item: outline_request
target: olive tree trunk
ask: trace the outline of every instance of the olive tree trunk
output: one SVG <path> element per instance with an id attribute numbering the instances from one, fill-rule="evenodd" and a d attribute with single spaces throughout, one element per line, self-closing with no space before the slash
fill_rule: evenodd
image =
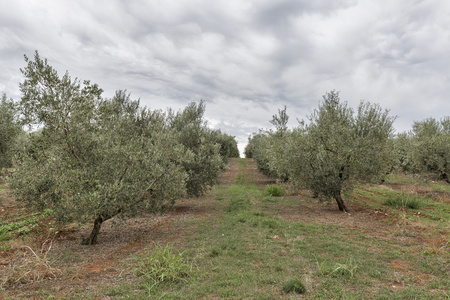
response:
<path id="1" fill-rule="evenodd" d="M 341 193 L 340 191 L 334 195 L 334 197 L 338 205 L 340 211 L 347 212 L 348 212 L 348 210 L 342 198 Z"/>
<path id="2" fill-rule="evenodd" d="M 102 223 L 107 220 L 112 218 L 114 216 L 112 215 L 101 215 L 97 217 L 94 222 L 94 226 L 88 238 L 83 239 L 81 243 L 83 245 L 93 245 L 97 243 L 97 237 L 99 233 Z"/>

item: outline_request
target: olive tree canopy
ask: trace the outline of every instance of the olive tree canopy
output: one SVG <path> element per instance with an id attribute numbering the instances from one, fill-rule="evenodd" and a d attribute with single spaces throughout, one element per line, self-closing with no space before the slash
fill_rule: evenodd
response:
<path id="1" fill-rule="evenodd" d="M 10 167 L 12 164 L 12 158 L 14 153 L 14 149 L 16 145 L 16 139 L 22 130 L 17 120 L 16 108 L 12 99 L 8 99 L 5 93 L 3 93 L 0 100 L 0 170 L 5 167 Z"/>
<path id="2" fill-rule="evenodd" d="M 450 183 L 450 117 L 444 117 L 441 121 L 431 118 L 418 122 L 414 122 L 413 127 L 413 139 L 414 147 L 412 150 L 412 154 L 415 162 L 418 169 L 436 173 L 439 177 L 449 183 Z"/>
<path id="3" fill-rule="evenodd" d="M 217 140 L 214 131 L 208 128 L 206 123 L 203 119 L 205 108 L 204 104 L 201 100 L 198 104 L 194 102 L 190 103 L 184 110 L 177 113 L 170 111 L 168 118 L 169 127 L 176 134 L 177 140 L 186 150 L 192 153 L 192 159 L 188 161 L 183 161 L 183 166 L 188 176 L 186 183 L 187 194 L 195 196 L 199 196 L 206 192 L 210 186 L 214 185 L 217 181 L 220 173 L 224 168 L 225 164 L 220 153 L 220 145 Z"/>
<path id="4" fill-rule="evenodd" d="M 283 126 L 277 126 L 277 133 L 268 136 L 264 149 L 256 150 L 265 154 L 263 161 L 267 161 L 268 169 L 282 178 L 287 177 L 292 183 L 311 189 L 315 195 L 335 199 L 340 211 L 348 211 L 343 199 L 342 195 L 351 191 L 353 182 L 359 180 L 381 180 L 391 168 L 392 163 L 390 157 L 392 145 L 389 139 L 393 133 L 393 123 L 396 118 L 388 116 L 388 111 L 383 111 L 379 105 L 361 102 L 356 113 L 344 102 L 340 102 L 339 93 L 332 90 L 323 97 L 323 101 L 309 118 L 309 123 L 302 121 L 299 127 L 289 131 Z M 279 111 L 280 118 L 287 119 L 285 111 Z M 282 122 L 272 122 L 276 125 Z"/>
<path id="5" fill-rule="evenodd" d="M 71 78 L 67 73 L 60 78 L 55 70 L 35 52 L 34 61 L 25 56 L 27 66 L 22 70 L 25 80 L 19 85 L 23 96 L 19 104 L 23 124 L 40 127 L 40 133 L 31 136 L 29 147 L 17 162 L 16 171 L 11 180 L 11 185 L 19 200 L 38 209 L 51 209 L 59 222 L 84 222 L 94 220 L 94 226 L 90 236 L 83 241 L 84 245 L 97 243 L 97 235 L 103 222 L 115 216 L 127 217 L 146 212 L 151 212 L 163 210 L 173 204 L 176 199 L 185 193 L 185 184 L 188 175 L 182 165 L 191 161 L 192 153 L 184 148 L 177 140 L 177 135 L 168 126 L 166 117 L 163 113 L 140 108 L 139 101 L 133 101 L 121 90 L 111 100 L 101 98 L 102 91 L 96 84 Z"/>

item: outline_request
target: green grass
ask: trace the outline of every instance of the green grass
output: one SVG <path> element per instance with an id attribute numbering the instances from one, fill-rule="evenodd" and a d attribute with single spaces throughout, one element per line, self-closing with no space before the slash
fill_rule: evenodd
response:
<path id="1" fill-rule="evenodd" d="M 389 181 L 405 183 L 414 184 L 430 187 L 434 190 L 439 191 L 445 191 L 450 192 L 450 185 L 442 181 L 443 182 L 424 182 L 420 180 L 417 179 L 407 178 L 393 174 L 390 174 L 388 178 L 390 180 Z"/>
<path id="2" fill-rule="evenodd" d="M 340 277 L 353 277 L 358 269 L 358 266 L 352 258 L 350 258 L 344 263 L 340 263 L 332 261 L 325 260 L 321 262 L 317 260 L 316 262 L 319 274 L 323 276 Z"/>
<path id="3" fill-rule="evenodd" d="M 255 184 L 247 173 L 242 172 L 236 176 L 235 185 L 217 185 L 211 189 L 212 196 L 205 200 L 213 213 L 194 219 L 176 221 L 190 229 L 182 238 L 177 237 L 171 246 L 156 245 L 130 261 L 134 277 L 118 281 L 115 285 L 88 292 L 82 289 L 75 291 L 67 298 L 100 298 L 107 296 L 117 299 L 352 299 L 448 299 L 450 294 L 450 245 L 439 244 L 435 249 L 431 249 L 422 241 L 433 237 L 432 232 L 448 231 L 450 204 L 414 196 L 419 205 L 416 209 L 406 208 L 404 198 L 409 196 L 385 186 L 365 185 L 357 188 L 353 202 L 387 213 L 386 221 L 391 222 L 406 214 L 407 220 L 422 226 L 429 226 L 431 231 L 422 235 L 395 235 L 400 225 L 393 222 L 390 228 L 385 226 L 380 231 L 333 225 L 323 221 L 308 222 L 297 219 L 281 218 L 279 212 L 301 210 L 299 202 L 314 201 L 294 196 L 277 197 L 267 194 L 266 186 Z M 62 254 L 60 259 L 70 263 L 71 251 Z M 399 198 L 403 206 L 389 205 L 388 201 L 399 202 Z M 246 161 L 239 160 L 239 167 L 246 168 Z"/>
<path id="4" fill-rule="evenodd" d="M 260 190 L 256 185 L 252 184 L 234 184 L 226 189 L 225 194 L 225 196 L 230 197 L 245 197 L 254 198 L 262 196 L 264 193 L 264 191 Z"/>
<path id="5" fill-rule="evenodd" d="M 247 161 L 249 160 L 245 159 L 241 158 L 240 160 L 239 158 L 239 168 L 246 168 L 247 166 Z"/>
<path id="6" fill-rule="evenodd" d="M 384 200 L 383 201 L 384 206 L 385 205 L 402 208 L 413 209 L 417 210 L 418 209 L 424 204 L 422 200 L 420 198 L 416 197 L 411 197 L 400 195 L 398 195 L 394 197 L 390 197 Z"/>
<path id="7" fill-rule="evenodd" d="M 153 249 L 148 249 L 142 254 L 138 256 L 132 256 L 130 266 L 134 274 L 138 277 L 143 279 L 143 286 L 149 295 L 153 294 L 154 290 L 159 288 L 161 284 L 187 282 L 187 277 L 189 277 L 193 270 L 193 264 L 188 261 L 183 255 L 183 253 L 175 253 L 171 245 L 163 246 L 156 244 Z"/>
<path id="8" fill-rule="evenodd" d="M 294 280 L 285 281 L 287 282 L 283 283 L 282 290 L 285 293 L 293 293 L 304 294 L 306 291 L 306 289 L 302 282 L 299 280 L 292 279 Z"/>
<path id="9" fill-rule="evenodd" d="M 286 191 L 281 187 L 274 184 L 270 185 L 269 184 L 266 188 L 266 191 L 268 195 L 276 197 L 284 196 L 286 193 Z"/>
<path id="10" fill-rule="evenodd" d="M 236 183 L 240 184 L 244 184 L 248 182 L 249 181 L 246 174 L 238 174 L 235 179 Z"/>
<path id="11" fill-rule="evenodd" d="M 435 254 L 425 255 L 421 246 L 414 242 L 392 243 L 383 239 L 377 239 L 353 230 L 333 225 L 288 221 L 274 215 L 279 207 L 293 205 L 293 201 L 273 196 L 267 196 L 265 187 L 241 181 L 227 188 L 220 187 L 212 190 L 220 200 L 222 213 L 211 218 L 191 221 L 196 229 L 188 238 L 187 245 L 182 246 L 195 263 L 196 268 L 186 282 L 166 286 L 155 291 L 152 296 L 156 299 L 196 299 L 203 298 L 240 299 L 262 299 L 295 298 L 302 292 L 309 299 L 361 299 L 365 298 L 382 299 L 405 299 L 413 295 L 420 295 L 420 299 L 430 299 L 443 298 L 447 292 L 443 287 L 450 285 L 450 280 L 442 256 Z M 414 270 L 440 279 L 429 284 L 436 286 L 433 290 L 415 284 L 416 278 L 393 268 L 389 264 L 399 260 L 403 261 Z M 383 195 L 371 193 L 379 208 L 386 207 L 394 210 L 399 208 L 383 205 L 383 200 L 397 195 L 392 191 L 383 191 Z M 391 286 L 399 279 L 405 287 L 398 291 Z M 422 208 L 433 206 L 428 202 L 421 199 Z M 122 287 L 123 295 L 129 295 L 130 288 Z"/>
<path id="12" fill-rule="evenodd" d="M 450 221 L 450 203 L 439 202 L 431 199 L 403 193 L 384 186 L 369 185 L 365 186 L 359 186 L 355 191 L 355 197 L 362 196 L 366 198 L 370 198 L 373 201 L 364 201 L 364 204 L 376 210 L 383 210 L 388 209 L 390 214 L 400 215 L 403 208 L 412 209 L 406 213 L 409 219 L 420 219 L 424 222 L 433 224 L 439 227 L 445 227 Z"/>

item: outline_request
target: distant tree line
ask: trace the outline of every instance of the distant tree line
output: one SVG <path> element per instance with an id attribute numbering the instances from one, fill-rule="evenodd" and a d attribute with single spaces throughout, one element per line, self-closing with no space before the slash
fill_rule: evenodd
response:
<path id="1" fill-rule="evenodd" d="M 361 102 L 356 111 L 340 100 L 339 93 L 334 90 L 323 95 L 323 100 L 306 121 L 300 121 L 298 126 L 292 129 L 287 129 L 288 116 L 285 108 L 277 113 L 270 122 L 275 126 L 275 130 L 261 130 L 251 136 L 245 150 L 245 155 L 255 159 L 260 170 L 267 175 L 303 188 L 311 189 L 315 197 L 335 200 L 340 211 L 349 211 L 344 201 L 345 195 L 350 195 L 356 182 L 382 182 L 391 171 L 417 172 L 428 171 L 436 173 L 440 178 L 449 182 L 450 152 L 450 120 L 447 116 L 439 122 L 432 118 L 413 124 L 413 131 L 394 135 L 393 124 L 396 117 L 390 116 L 388 111 L 382 109 L 379 105 Z"/>
<path id="2" fill-rule="evenodd" d="M 103 91 L 96 84 L 71 78 L 68 73 L 61 77 L 36 51 L 33 60 L 25 56 L 27 66 L 21 71 L 25 79 L 20 85 L 22 99 L 16 104 L 3 94 L 0 109 L 0 168 L 15 166 L 15 172 L 9 177 L 10 186 L 20 202 L 35 210 L 51 210 L 56 220 L 62 223 L 76 222 L 83 223 L 95 220 L 91 235 L 83 240 L 82 244 L 95 244 L 102 223 L 116 216 L 125 218 L 148 212 L 160 212 L 172 206 L 177 198 L 186 195 L 199 196 L 206 192 L 210 186 L 214 185 L 223 170 L 228 157 L 239 157 L 239 152 L 234 137 L 209 128 L 203 118 L 205 107 L 204 102 L 190 104 L 180 112 L 151 110 L 141 106 L 139 100 L 132 100 L 128 92 L 119 90 L 110 100 L 101 96 Z M 31 133 L 24 134 L 23 126 L 34 129 Z M 26 137 L 20 143 L 19 136 Z"/>

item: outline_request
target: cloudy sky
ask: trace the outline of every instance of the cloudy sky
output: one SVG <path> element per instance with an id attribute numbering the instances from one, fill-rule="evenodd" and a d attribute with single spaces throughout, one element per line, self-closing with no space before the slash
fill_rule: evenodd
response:
<path id="1" fill-rule="evenodd" d="M 342 99 L 355 108 L 361 100 L 377 103 L 399 117 L 394 124 L 398 132 L 409 130 L 413 122 L 430 117 L 440 118 L 450 115 L 450 0 L 316 0 L 173 0 L 158 1 L 92 0 L 67 1 L 59 0 L 0 0 L 0 91 L 15 99 L 21 98 L 18 85 L 23 79 L 19 69 L 25 66 L 23 55 L 33 56 L 35 50 L 62 74 L 67 70 L 72 77 L 91 80 L 104 88 L 104 97 L 111 97 L 117 89 L 127 89 L 132 97 L 151 109 L 182 109 L 190 102 L 202 99 L 206 102 L 206 118 L 211 126 L 235 136 L 242 151 L 249 135 L 261 128 L 270 128 L 269 119 L 286 104 L 291 127 L 298 125 L 296 119 L 304 119 L 317 107 L 326 91 L 339 90 Z"/>

